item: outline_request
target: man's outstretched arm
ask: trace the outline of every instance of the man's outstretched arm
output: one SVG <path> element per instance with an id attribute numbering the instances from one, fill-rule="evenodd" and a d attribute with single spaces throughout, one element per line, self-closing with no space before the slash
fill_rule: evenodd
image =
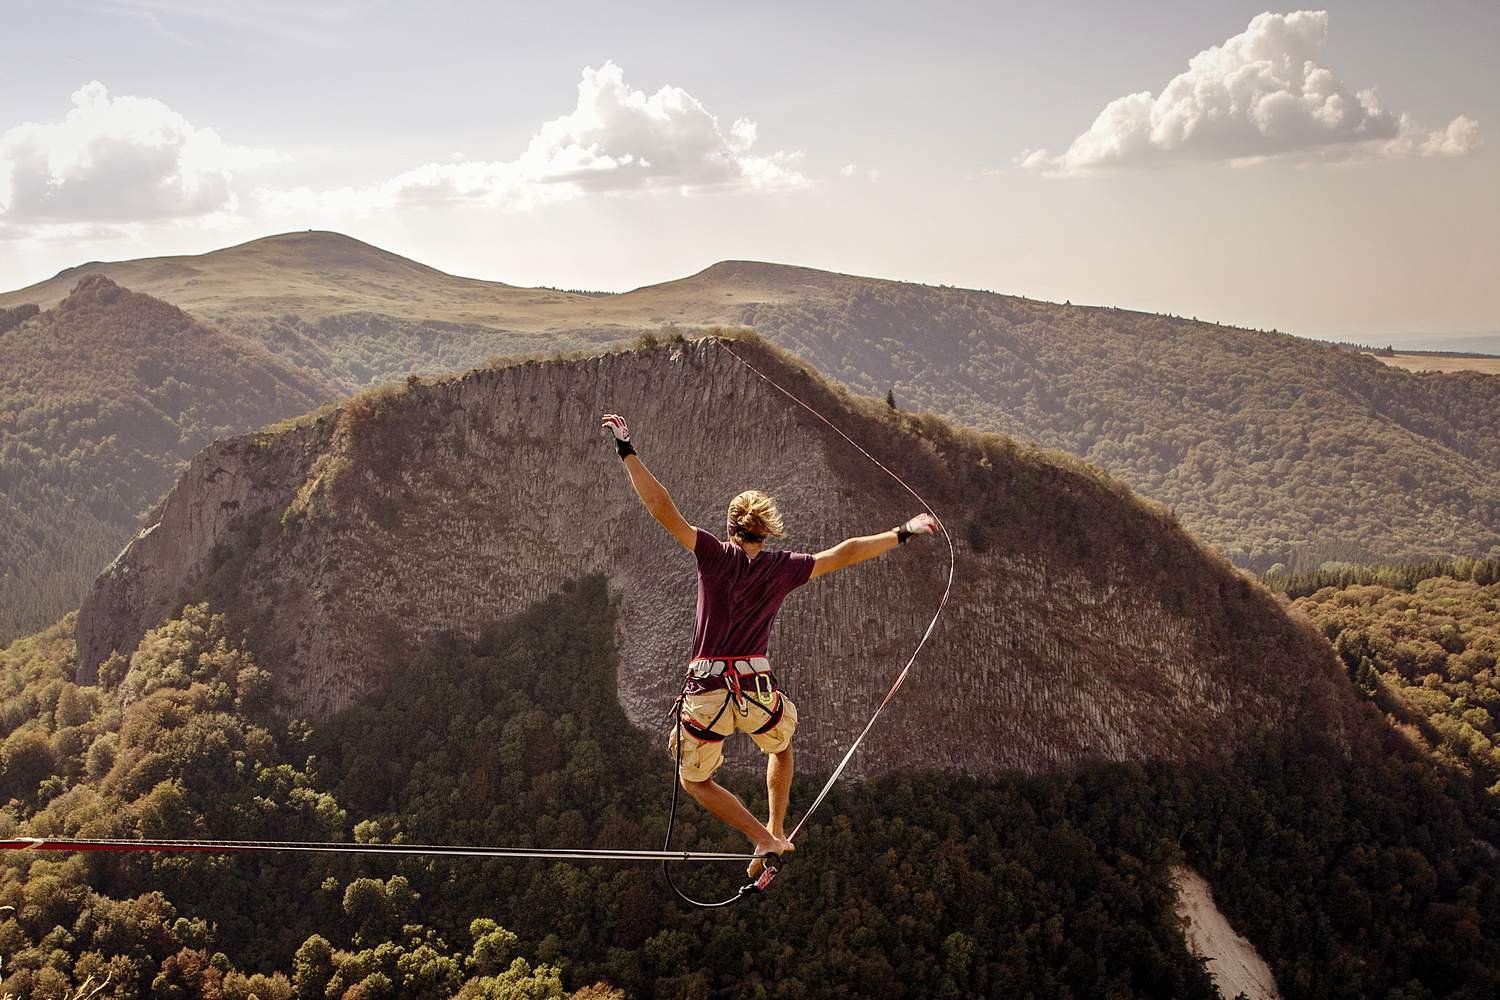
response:
<path id="1" fill-rule="evenodd" d="M 850 538 L 816 555 L 811 578 L 816 578 L 829 572 L 851 566 L 882 554 L 913 537 L 935 534 L 937 530 L 937 522 L 929 515 L 924 513 L 916 516 L 894 529 L 873 535 Z"/>
<path id="2" fill-rule="evenodd" d="M 605 414 L 601 426 L 613 433 L 618 451 L 634 488 L 647 510 L 682 546 L 690 551 L 695 549 L 696 535 L 694 527 L 683 518 L 668 492 L 647 468 L 636 453 L 630 438 L 630 432 L 623 418 L 615 414 Z"/>

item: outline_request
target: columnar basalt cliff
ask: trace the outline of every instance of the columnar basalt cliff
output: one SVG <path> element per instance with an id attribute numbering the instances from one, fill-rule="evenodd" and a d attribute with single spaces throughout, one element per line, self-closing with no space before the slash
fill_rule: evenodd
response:
<path id="1" fill-rule="evenodd" d="M 297 713 L 320 718 L 348 705 L 440 631 L 469 638 L 583 574 L 605 573 L 621 604 L 620 700 L 638 726 L 661 728 L 679 682 L 693 622 L 694 562 L 643 511 L 597 422 L 602 411 L 626 414 L 645 461 L 667 486 L 690 521 L 721 532 L 726 499 L 752 485 L 776 495 L 789 521 L 785 546 L 815 551 L 850 535 L 885 529 L 916 510 L 909 496 L 827 428 L 708 339 L 570 361 L 527 362 L 367 395 L 285 429 L 221 441 L 198 455 L 141 534 L 101 576 L 79 614 L 80 680 L 91 680 L 114 650 L 128 656 L 145 632 L 189 601 L 208 600 L 233 615 Z M 1090 759 L 1190 758 L 1227 748 L 1260 725 L 1341 725 L 1349 702 L 1330 649 L 1262 592 L 1115 481 L 1079 463 L 848 397 L 773 349 L 749 339 L 735 349 L 818 408 L 927 494 L 954 536 L 959 556 L 953 601 L 908 685 L 856 764 L 863 773 L 923 765 L 983 774 L 1014 768 L 1039 772 Z M 803 713 L 802 762 L 827 766 L 865 720 L 930 617 L 948 568 L 944 546 L 931 540 L 810 584 L 787 601 L 770 654 Z"/>

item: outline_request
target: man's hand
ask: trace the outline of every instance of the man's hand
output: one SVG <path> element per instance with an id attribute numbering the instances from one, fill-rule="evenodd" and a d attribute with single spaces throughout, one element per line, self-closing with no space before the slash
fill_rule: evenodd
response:
<path id="1" fill-rule="evenodd" d="M 924 513 L 915 516 L 895 528 L 873 535 L 846 539 L 837 545 L 816 554 L 811 578 L 816 578 L 830 572 L 854 565 L 894 549 L 899 541 L 903 543 L 914 536 L 935 534 L 938 529 L 937 520 L 931 515 Z"/>
<path id="2" fill-rule="evenodd" d="M 630 437 L 628 427 L 624 418 L 616 414 L 605 414 L 602 419 L 602 427 L 611 431 L 617 440 L 628 441 Z"/>
<path id="3" fill-rule="evenodd" d="M 683 518 L 666 490 L 655 478 L 640 459 L 630 441 L 630 432 L 625 420 L 617 414 L 603 414 L 601 428 L 613 433 L 618 453 L 623 460 L 630 456 L 637 456 L 637 462 L 625 462 L 624 466 L 634 488 L 649 513 L 686 549 L 693 552 L 696 542 L 696 529 Z"/>
<path id="4" fill-rule="evenodd" d="M 629 455 L 636 454 L 635 450 L 630 440 L 630 433 L 624 418 L 616 414 L 605 414 L 602 419 L 601 428 L 609 431 L 613 434 L 619 456 L 622 460 Z"/>
<path id="5" fill-rule="evenodd" d="M 926 512 L 914 516 L 895 529 L 899 543 L 904 543 L 915 536 L 935 535 L 939 529 L 934 517 Z"/>

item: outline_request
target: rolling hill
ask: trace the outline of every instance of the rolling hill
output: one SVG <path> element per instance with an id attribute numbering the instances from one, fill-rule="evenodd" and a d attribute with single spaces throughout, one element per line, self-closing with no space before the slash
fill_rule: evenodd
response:
<path id="1" fill-rule="evenodd" d="M 722 265 L 692 278 L 650 286 L 621 295 L 599 295 L 511 285 L 453 276 L 338 233 L 310 231 L 273 236 L 196 256 L 155 258 L 120 262 L 92 262 L 68 269 L 42 282 L 0 296 L 0 308 L 31 302 L 45 308 L 63 299 L 81 276 L 98 273 L 132 289 L 167 300 L 192 313 L 222 323 L 287 314 L 310 320 L 349 314 L 375 314 L 407 321 L 478 325 L 528 334 L 604 326 L 632 330 L 671 323 L 696 324 L 734 321 L 738 306 L 802 297 L 842 277 L 805 268 Z"/>
<path id="2" fill-rule="evenodd" d="M 893 395 L 902 408 L 930 410 L 983 430 L 1010 434 L 1079 455 L 1172 507 L 1187 526 L 1247 568 L 1303 570 L 1329 560 L 1399 560 L 1500 554 L 1500 380 L 1477 374 L 1419 374 L 1385 369 L 1378 361 L 1285 335 L 1108 308 L 1074 307 L 985 292 L 870 279 L 775 264 L 724 261 L 692 276 L 615 295 L 569 293 L 454 277 L 337 234 L 309 232 L 274 237 L 200 256 L 87 265 L 0 298 L 0 308 L 57 302 L 81 273 L 102 273 L 251 340 L 347 392 L 410 374 L 463 370 L 493 356 L 590 350 L 665 328 L 747 325 L 860 393 Z"/>
<path id="3" fill-rule="evenodd" d="M 815 295 L 840 277 L 808 269 L 718 266 L 693 277 L 614 296 L 522 287 L 452 276 L 341 234 L 313 231 L 274 236 L 202 255 L 80 265 L 27 288 L 0 295 L 0 309 L 56 304 L 84 275 L 101 274 L 133 290 L 169 301 L 216 327 L 261 341 L 268 349 L 351 392 L 405 376 L 465 370 L 492 357 L 589 349 L 675 324 L 691 327 L 733 323 L 745 306 Z"/>
<path id="4" fill-rule="evenodd" d="M 1183 522 L 1238 563 L 1259 571 L 1315 567 L 1326 560 L 1396 561 L 1448 556 L 1500 556 L 1500 379 L 1480 374 L 1415 374 L 1295 337 L 1105 308 L 1060 306 L 969 291 L 890 283 L 863 283 L 822 301 L 749 307 L 741 320 L 859 392 L 878 393 L 892 386 L 898 403 L 952 415 L 967 425 L 1019 436 L 1078 455 L 1120 476 L 1139 491 L 1171 505 Z"/>

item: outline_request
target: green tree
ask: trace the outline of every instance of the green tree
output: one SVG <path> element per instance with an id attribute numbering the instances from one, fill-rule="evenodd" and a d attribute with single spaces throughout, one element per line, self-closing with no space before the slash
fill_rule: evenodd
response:
<path id="1" fill-rule="evenodd" d="M 495 976 L 508 967 L 515 956 L 518 939 L 516 935 L 488 918 L 477 918 L 469 925 L 469 932 L 474 942 L 472 950 L 467 960 L 467 968 L 480 976 Z"/>
<path id="2" fill-rule="evenodd" d="M 320 934 L 313 934 L 306 939 L 294 955 L 292 982 L 296 996 L 301 1000 L 323 1000 L 329 982 L 335 971 L 332 945 Z"/>

